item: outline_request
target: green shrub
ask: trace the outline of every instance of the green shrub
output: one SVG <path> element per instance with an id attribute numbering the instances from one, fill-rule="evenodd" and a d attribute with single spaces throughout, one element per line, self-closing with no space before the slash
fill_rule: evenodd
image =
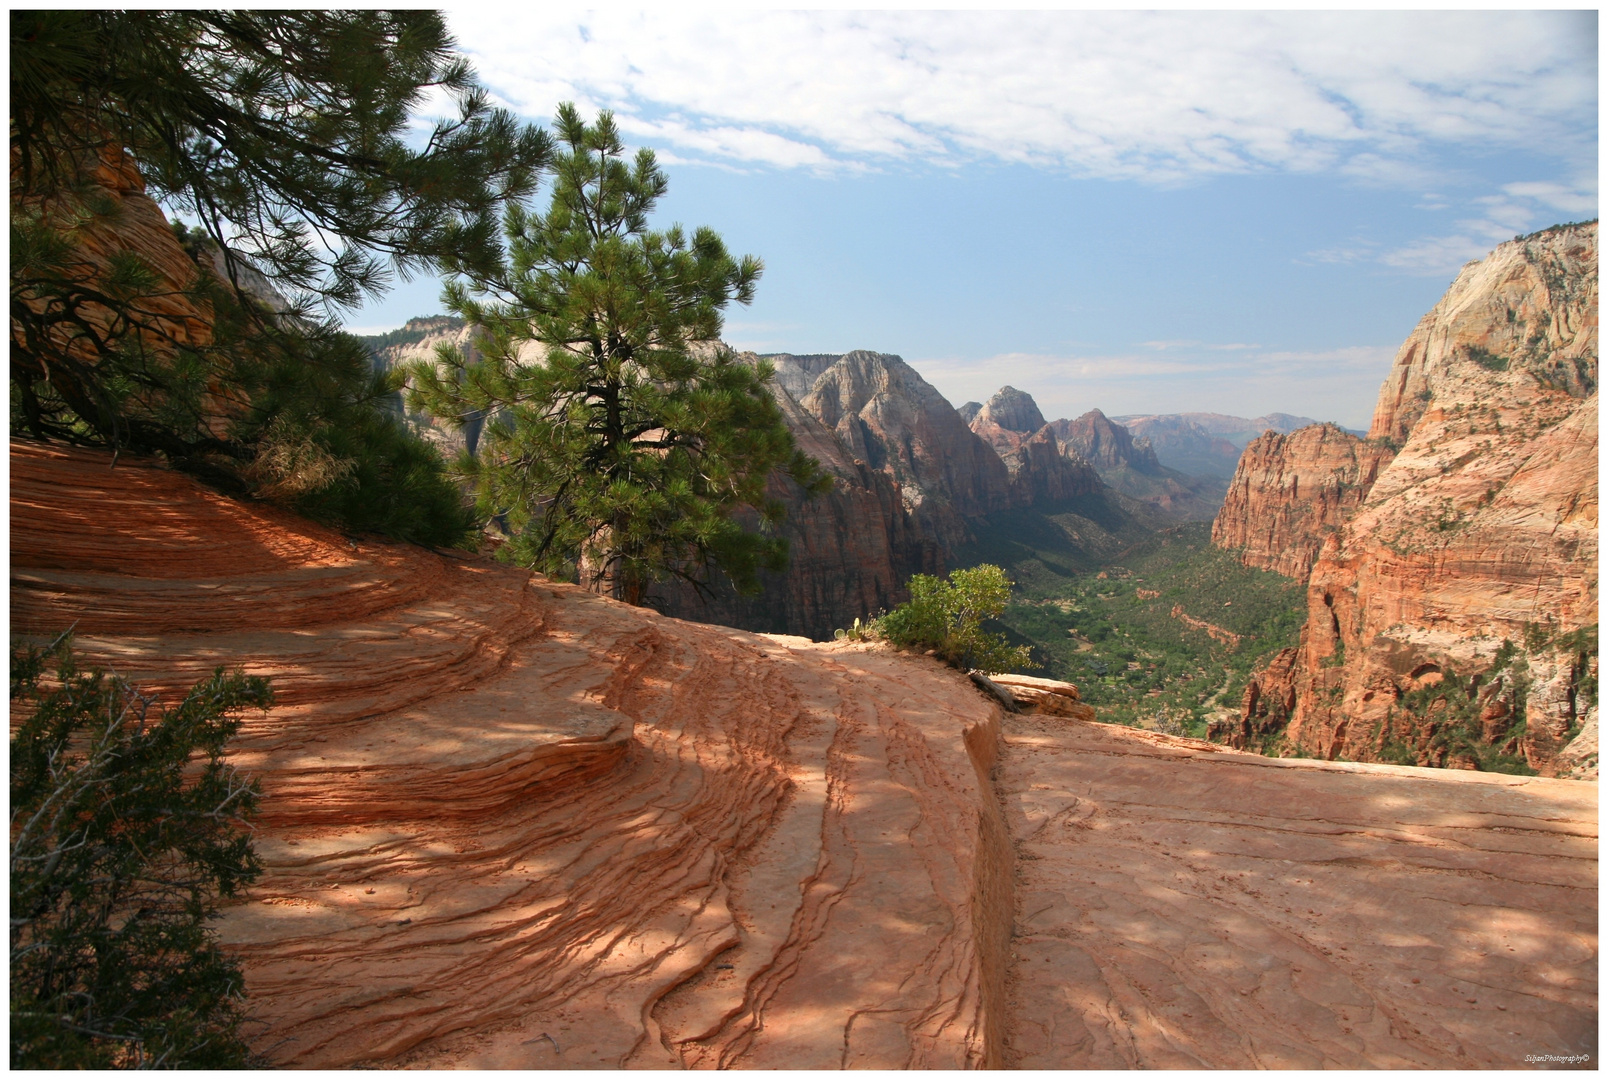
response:
<path id="1" fill-rule="evenodd" d="M 1012 584 L 1000 567 L 988 564 L 952 572 L 948 581 L 926 575 L 915 575 L 907 582 L 911 599 L 878 620 L 878 634 L 895 645 L 907 648 L 932 649 L 946 661 L 957 666 L 995 672 L 1038 665 L 1031 660 L 1028 647 L 1012 647 L 1003 635 L 987 633 L 982 627 L 985 620 L 999 617 L 1008 603 Z"/>
<path id="2" fill-rule="evenodd" d="M 65 634 L 49 650 L 13 647 L 11 661 L 12 714 L 26 713 L 11 742 L 10 967 L 11 1067 L 15 1069 L 141 1067 L 239 1068 L 250 1061 L 241 1037 L 243 983 L 237 965 L 222 953 L 207 923 L 217 915 L 218 902 L 258 876 L 259 863 L 241 826 L 254 811 L 258 790 L 223 759 L 224 745 L 239 727 L 238 712 L 272 702 L 268 681 L 218 669 L 167 712 L 117 677 L 77 671 Z M 46 662 L 55 656 L 54 689 L 41 689 Z"/>

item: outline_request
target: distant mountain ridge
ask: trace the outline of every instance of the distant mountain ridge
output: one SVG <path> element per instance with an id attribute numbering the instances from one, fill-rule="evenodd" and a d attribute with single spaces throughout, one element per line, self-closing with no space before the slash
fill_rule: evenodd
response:
<path id="1" fill-rule="evenodd" d="M 1135 414 L 1113 417 L 1136 437 L 1149 439 L 1161 465 L 1190 475 L 1219 477 L 1225 480 L 1233 476 L 1241 454 L 1249 443 L 1267 431 L 1286 434 L 1321 422 L 1312 418 L 1276 412 L 1253 419 L 1205 411 L 1176 414 Z"/>

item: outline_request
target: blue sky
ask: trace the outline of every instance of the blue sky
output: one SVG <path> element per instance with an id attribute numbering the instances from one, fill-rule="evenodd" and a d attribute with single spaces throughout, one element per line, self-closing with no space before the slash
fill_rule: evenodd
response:
<path id="1" fill-rule="evenodd" d="M 576 15 L 486 7 L 447 11 L 449 24 L 498 101 L 541 123 L 566 99 L 588 112 L 611 107 L 629 139 L 656 149 L 671 182 L 658 219 L 715 227 L 735 252 L 759 255 L 767 266 L 753 306 L 728 310 L 726 340 L 759 351 L 838 352 L 861 347 L 902 355 L 957 405 L 1010 383 L 1035 395 L 1047 416 L 1158 411 L 1292 412 L 1364 427 L 1394 351 L 1464 263 L 1517 233 L 1597 215 L 1597 16 L 1594 11 L 1377 13 L 1024 12 L 761 12 L 660 15 L 615 11 Z M 377 331 L 440 308 L 435 282 L 413 282 L 346 318 L 352 328 Z"/>

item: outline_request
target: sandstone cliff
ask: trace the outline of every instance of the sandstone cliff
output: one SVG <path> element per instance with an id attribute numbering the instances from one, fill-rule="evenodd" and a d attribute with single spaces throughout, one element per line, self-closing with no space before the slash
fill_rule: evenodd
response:
<path id="1" fill-rule="evenodd" d="M 1360 507 L 1381 471 L 1395 455 L 1394 448 L 1383 440 L 1362 440 L 1331 424 L 1319 424 L 1286 435 L 1268 431 L 1248 445 L 1213 525 L 1212 540 L 1219 547 L 1240 550 L 1243 563 L 1303 580 L 1308 576 L 1326 537 L 1343 525 Z"/>
<path id="2" fill-rule="evenodd" d="M 781 529 L 789 544 L 789 564 L 783 574 L 761 572 L 762 593 L 741 597 L 720 577 L 713 582 L 713 596 L 700 596 L 688 587 L 666 583 L 653 589 L 652 601 L 668 615 L 764 632 L 797 634 L 828 641 L 836 628 L 892 608 L 907 598 L 904 583 L 913 572 L 938 573 L 947 552 L 933 536 L 921 532 L 892 477 L 851 456 L 834 433 L 803 407 L 783 385 L 773 385 L 773 392 L 800 449 L 815 458 L 834 479 L 832 491 L 809 500 L 791 479 L 772 477 L 768 494 L 784 503 L 788 513 Z M 778 383 L 784 368 L 778 363 Z"/>
<path id="3" fill-rule="evenodd" d="M 921 530 L 950 547 L 966 539 L 965 518 L 1007 508 L 1011 503 L 1009 474 L 996 452 L 968 428 L 950 404 L 900 357 L 858 350 L 844 355 L 822 372 L 801 404 L 835 434 L 852 457 L 891 477 Z"/>
<path id="4" fill-rule="evenodd" d="M 1060 443 L 1053 425 L 1046 424 L 1034 399 L 1024 392 L 1006 385 L 976 411 L 969 421 L 970 429 L 994 449 L 1006 466 L 1011 478 L 1011 506 L 1022 507 L 1055 503 L 1098 492 L 1103 485 L 1099 474 L 1086 459 Z"/>
<path id="5" fill-rule="evenodd" d="M 147 195 L 145 182 L 133 160 L 115 147 L 103 147 L 88 178 L 95 186 L 96 211 L 89 215 L 76 203 L 65 206 L 53 201 L 13 208 L 14 214 L 40 213 L 72 246 L 59 267 L 61 277 L 83 288 L 83 293 L 52 287 L 57 303 L 48 306 L 28 288 L 28 274 L 13 273 L 13 391 L 20 416 L 35 415 L 39 407 L 30 384 L 52 382 L 58 391 L 94 404 L 94 390 L 80 384 L 80 375 L 64 370 L 47 371 L 34 360 L 49 344 L 94 370 L 104 359 L 90 342 L 110 333 L 107 348 L 119 345 L 147 350 L 156 357 L 171 358 L 181 349 L 204 350 L 213 343 L 214 310 L 205 295 L 214 266 L 211 258 L 200 264 L 177 239 L 162 209 Z M 201 362 L 209 364 L 206 392 L 202 396 L 199 432 L 221 440 L 228 437 L 230 421 L 239 417 L 247 406 L 244 396 L 226 381 L 220 356 L 198 351 Z M 92 297 L 119 294 L 127 305 L 118 317 Z M 115 279 L 136 266 L 150 284 L 133 288 Z M 140 401 L 149 388 L 134 382 L 119 388 L 132 403 Z M 243 265 L 238 270 L 243 288 L 262 280 Z M 39 322 L 19 317 L 25 312 L 44 316 Z"/>
<path id="6" fill-rule="evenodd" d="M 1309 615 L 1298 663 L 1289 675 L 1297 696 L 1286 736 L 1291 746 L 1330 757 L 1489 768 L 1520 760 L 1547 775 L 1557 771 L 1564 745 L 1595 723 L 1597 588 L 1597 225 L 1551 229 L 1498 247 L 1486 260 L 1468 265 L 1404 345 L 1382 390 L 1369 441 L 1401 445 L 1342 528 L 1328 533 L 1309 580 Z M 1313 510 L 1289 509 L 1289 536 L 1311 536 L 1308 528 L 1333 509 L 1344 513 L 1338 492 Z M 1362 451 L 1330 435 L 1312 434 L 1314 448 L 1327 441 L 1339 458 Z M 1566 761 L 1595 760 L 1595 750 L 1576 746 Z M 1270 473 L 1263 490 L 1276 491 L 1280 483 Z M 1359 477 L 1373 466 L 1359 457 Z"/>
<path id="7" fill-rule="evenodd" d="M 971 417 L 961 416 L 971 429 L 996 449 L 1002 456 L 1018 447 L 1027 438 L 1040 431 L 1046 423 L 1035 401 L 1029 394 L 1007 385 L 1003 387 Z"/>

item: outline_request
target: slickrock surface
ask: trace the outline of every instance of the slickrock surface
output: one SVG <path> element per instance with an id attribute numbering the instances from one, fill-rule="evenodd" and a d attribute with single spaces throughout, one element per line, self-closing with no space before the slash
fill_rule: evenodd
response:
<path id="1" fill-rule="evenodd" d="M 1291 744 L 1319 756 L 1477 767 L 1471 752 L 1456 753 L 1444 736 L 1451 706 L 1473 697 L 1479 745 L 1523 761 L 1543 773 L 1595 777 L 1595 649 L 1560 635 L 1598 623 L 1598 406 L 1597 225 L 1553 229 L 1499 246 L 1486 260 L 1468 265 L 1403 346 L 1382 390 L 1369 439 L 1403 443 L 1342 528 L 1327 535 L 1308 582 L 1308 616 L 1299 660 L 1290 674 L 1297 698 L 1287 734 Z M 1505 640 L 1522 651 L 1503 672 L 1487 677 Z M 1403 701 L 1445 678 L 1444 690 Z M 1264 689 L 1281 698 L 1287 689 L 1271 678 Z M 1569 740 L 1577 737 L 1590 741 L 1560 758 Z M 1339 495 L 1323 505 L 1344 513 Z M 1268 543 L 1291 542 L 1299 529 Z"/>
<path id="2" fill-rule="evenodd" d="M 1220 547 L 1240 550 L 1243 563 L 1305 581 L 1326 539 L 1348 520 L 1362 504 L 1382 468 L 1395 456 L 1395 448 L 1382 440 L 1364 441 L 1331 424 L 1318 424 L 1287 434 L 1267 431 L 1247 446 L 1213 525 L 1212 541 Z"/>
<path id="3" fill-rule="evenodd" d="M 229 501 L 149 462 L 16 442 L 12 444 L 12 629 L 45 634 L 76 621 L 81 655 L 152 689 L 180 690 L 221 663 L 272 677 L 280 704 L 246 723 L 234 759 L 264 787 L 257 843 L 267 871 L 220 928 L 244 962 L 259 1050 L 278 1066 L 659 1067 L 966 1067 L 998 1064 L 1003 966 L 1011 910 L 1009 846 L 989 783 L 999 711 L 960 675 L 927 660 L 678 622 L 484 561 L 342 536 L 270 510 Z"/>
<path id="4" fill-rule="evenodd" d="M 1597 786 L 1566 781 L 1315 761 L 1266 759 L 1191 740 L 1053 717 L 1009 716 L 998 782 L 1019 859 L 1005 1064 L 1022 1068 L 1528 1068 L 1526 1054 L 1589 1054 L 1588 1069 L 1597 1066 Z"/>

